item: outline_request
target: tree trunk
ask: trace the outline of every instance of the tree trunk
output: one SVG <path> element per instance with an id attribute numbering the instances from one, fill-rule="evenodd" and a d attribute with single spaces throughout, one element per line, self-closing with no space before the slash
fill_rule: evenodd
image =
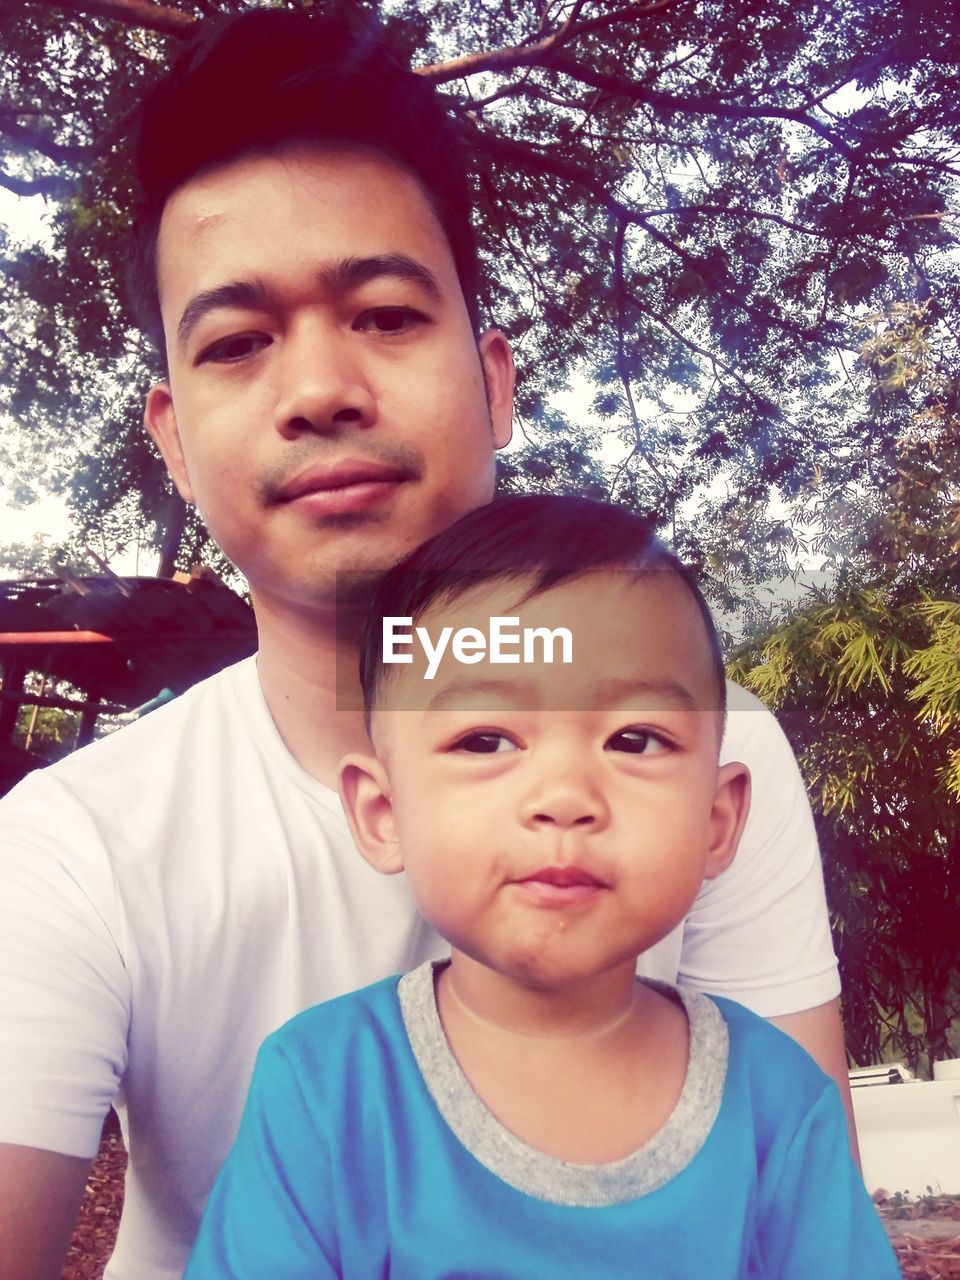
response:
<path id="1" fill-rule="evenodd" d="M 160 562 L 156 576 L 167 578 L 172 577 L 176 569 L 176 560 L 185 529 L 187 516 L 187 507 L 180 495 L 175 491 L 168 498 L 162 522 L 163 531 L 160 552 Z"/>

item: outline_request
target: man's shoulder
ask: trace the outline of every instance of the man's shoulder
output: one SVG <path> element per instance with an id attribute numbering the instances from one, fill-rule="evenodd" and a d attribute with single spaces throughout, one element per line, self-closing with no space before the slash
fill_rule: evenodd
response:
<path id="1" fill-rule="evenodd" d="M 760 756 L 771 751 L 792 760 L 792 751 L 774 713 L 748 689 L 727 680 L 727 717 L 721 755 L 723 759 L 741 759 L 743 751 Z"/>

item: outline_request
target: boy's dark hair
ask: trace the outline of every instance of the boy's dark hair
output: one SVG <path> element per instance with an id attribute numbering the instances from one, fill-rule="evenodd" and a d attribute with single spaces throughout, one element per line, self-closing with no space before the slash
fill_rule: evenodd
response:
<path id="1" fill-rule="evenodd" d="M 134 142 L 133 171 L 135 194 L 133 229 L 127 255 L 127 284 L 136 318 L 163 357 L 164 347 L 156 274 L 157 236 L 165 203 L 181 185 L 206 170 L 249 155 L 274 153 L 294 144 L 369 146 L 411 172 L 419 181 L 448 240 L 474 331 L 478 331 L 479 268 L 471 222 L 471 194 L 457 131 L 436 90 L 402 60 L 375 19 L 359 13 L 354 21 L 304 12 L 257 8 L 229 18 L 205 18 L 200 36 L 188 46 L 140 106 Z"/>
<path id="2" fill-rule="evenodd" d="M 382 622 L 385 617 L 411 617 L 414 624 L 437 601 L 451 602 L 485 581 L 533 576 L 535 581 L 523 599 L 531 598 L 560 583 L 596 570 L 625 569 L 635 573 L 665 569 L 681 578 L 699 606 L 713 661 L 722 719 L 726 711 L 725 671 L 719 639 L 711 613 L 695 575 L 655 536 L 651 523 L 621 507 L 574 496 L 521 495 L 502 498 L 466 514 L 447 529 L 426 541 L 384 576 L 375 591 L 360 639 L 360 675 L 367 726 L 384 679 Z"/>

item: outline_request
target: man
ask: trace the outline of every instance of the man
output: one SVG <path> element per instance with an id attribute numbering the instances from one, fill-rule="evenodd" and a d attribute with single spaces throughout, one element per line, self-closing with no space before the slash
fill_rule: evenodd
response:
<path id="1" fill-rule="evenodd" d="M 401 67 L 372 28 L 356 31 L 308 15 L 262 10 L 243 15 L 190 51 L 146 107 L 139 146 L 138 279 L 146 326 L 162 338 L 168 376 L 147 399 L 146 422 L 182 495 L 198 504 L 214 537 L 247 576 L 260 630 L 259 657 L 214 677 L 147 719 L 29 779 L 0 805 L 0 1274 L 7 1280 L 57 1277 L 106 1107 L 117 1100 L 130 1155 L 124 1215 L 109 1280 L 166 1280 L 180 1274 L 211 1182 L 232 1141 L 259 1040 L 299 1010 L 440 953 L 441 943 L 418 918 L 401 882 L 380 880 L 355 853 L 333 787 L 340 757 L 366 745 L 361 713 L 338 709 L 337 690 L 356 668 L 347 628 L 336 618 L 337 571 L 381 569 L 493 493 L 493 451 L 509 440 L 513 372 L 507 341 L 495 329 L 478 336 L 469 200 L 450 124 L 426 85 Z M 744 694 L 732 712 L 727 752 L 751 766 L 757 795 L 734 874 L 719 878 L 647 964 L 648 971 L 738 998 L 793 1033 L 843 1085 L 846 1073 L 836 1003 L 838 989 L 810 815 L 790 752 L 771 718 Z"/>

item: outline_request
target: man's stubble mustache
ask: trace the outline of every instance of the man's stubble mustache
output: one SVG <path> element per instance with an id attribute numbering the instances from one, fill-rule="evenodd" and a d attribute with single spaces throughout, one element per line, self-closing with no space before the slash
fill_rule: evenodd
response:
<path id="1" fill-rule="evenodd" d="M 363 441 L 362 447 L 354 447 L 360 443 L 354 438 L 348 443 L 337 437 L 322 440 L 314 436 L 289 445 L 284 457 L 255 480 L 256 497 L 261 504 L 267 506 L 276 505 L 284 500 L 278 496 L 290 482 L 308 468 L 319 465 L 332 467 L 344 460 L 371 462 L 395 468 L 414 481 L 422 479 L 425 472 L 425 460 L 420 452 L 404 444 L 386 444 L 381 441 Z"/>

